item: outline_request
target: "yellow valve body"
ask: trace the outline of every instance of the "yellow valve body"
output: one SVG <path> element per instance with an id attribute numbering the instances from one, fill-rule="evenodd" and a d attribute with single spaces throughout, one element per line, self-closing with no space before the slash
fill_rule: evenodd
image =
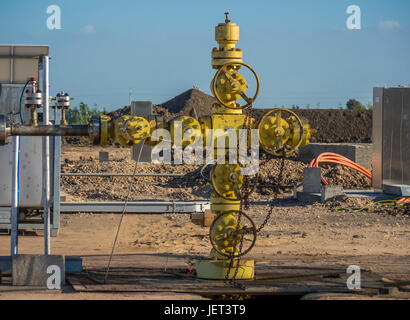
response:
<path id="1" fill-rule="evenodd" d="M 150 132 L 150 125 L 147 119 L 141 117 L 125 115 L 114 122 L 114 140 L 120 143 L 121 146 L 133 145 L 138 143 L 149 136 Z"/>
<path id="2" fill-rule="evenodd" d="M 101 115 L 100 118 L 100 145 L 104 146 L 109 144 L 110 142 L 110 137 L 113 137 L 114 133 L 113 135 L 111 124 L 111 119 L 110 117 L 105 115 Z"/>
<path id="3" fill-rule="evenodd" d="M 275 114 L 269 116 L 262 119 L 259 125 L 259 138 L 262 145 L 272 148 L 276 148 L 286 144 L 291 147 L 295 147 L 297 145 L 300 138 L 300 132 L 301 128 L 298 122 L 294 116 L 291 116 L 286 119 L 282 118 L 279 124 L 277 122 L 277 118 Z M 302 142 L 298 145 L 300 147 L 306 146 L 309 142 L 310 137 L 313 132 L 310 128 L 309 122 L 305 118 L 301 118 L 303 125 L 303 131 Z"/>
<path id="4" fill-rule="evenodd" d="M 225 199 L 221 197 L 216 193 L 212 193 L 210 198 L 211 202 L 211 211 L 214 213 L 218 214 L 229 211 L 239 211 L 240 207 L 240 200 L 231 200 Z"/>
<path id="5" fill-rule="evenodd" d="M 235 275 L 236 269 L 238 266 L 238 270 L 235 279 L 240 280 L 246 280 L 253 279 L 255 271 L 254 260 L 239 259 L 239 267 L 238 264 L 238 259 L 234 259 L 233 264 L 231 268 L 229 268 L 230 261 L 225 259 L 226 260 L 218 260 L 198 260 L 196 264 L 196 269 L 197 277 L 201 279 L 217 280 L 232 279 Z"/>
<path id="6" fill-rule="evenodd" d="M 151 139 L 152 136 L 154 131 L 158 129 L 166 129 L 167 127 L 163 117 L 154 115 L 148 117 L 148 119 L 150 127 L 150 136 L 146 139 L 144 143 L 151 146 L 154 146 L 160 143 L 163 139 L 159 137 L 158 141 L 154 140 Z"/>
<path id="7" fill-rule="evenodd" d="M 239 48 L 235 48 L 236 43 L 239 39 L 239 27 L 234 23 L 227 22 L 229 23 L 222 23 L 218 24 L 215 28 L 215 40 L 219 43 L 219 48 L 213 48 L 212 53 L 212 67 L 217 70 L 219 67 L 228 62 L 242 62 L 242 52 Z"/>
<path id="8" fill-rule="evenodd" d="M 218 164 L 211 170 L 211 179 L 212 185 L 215 191 L 224 198 L 230 199 L 234 200 L 239 199 L 239 189 L 243 183 L 243 176 L 241 173 L 241 167 L 237 164 Z"/>
<path id="9" fill-rule="evenodd" d="M 217 159 L 219 153 L 224 155 L 230 151 L 237 150 L 240 129 L 245 129 L 244 124 L 246 116 L 242 114 L 242 110 L 226 109 L 224 110 L 229 110 L 229 113 L 217 113 L 213 112 L 211 116 L 205 117 L 201 117 L 199 120 L 204 141 L 204 146 L 214 146 L 214 159 Z M 229 129 L 234 130 L 237 138 L 236 142 L 232 139 L 230 147 L 229 140 Z M 251 125 L 251 129 L 256 129 L 255 119 L 250 119 Z M 213 104 L 213 111 L 218 108 L 219 104 Z"/>
<path id="10" fill-rule="evenodd" d="M 200 124 L 195 118 L 187 116 L 182 116 L 173 120 L 170 125 L 170 130 L 171 138 L 173 142 L 184 147 L 195 142 L 196 139 L 202 137 L 201 128 Z M 179 131 L 180 137 L 177 136 L 177 131 Z"/>

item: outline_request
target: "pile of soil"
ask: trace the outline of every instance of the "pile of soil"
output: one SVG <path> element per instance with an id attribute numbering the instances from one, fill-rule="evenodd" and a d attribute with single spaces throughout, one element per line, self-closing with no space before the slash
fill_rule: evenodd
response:
<path id="1" fill-rule="evenodd" d="M 202 117 L 211 114 L 212 104 L 217 101 L 215 98 L 197 89 L 190 89 L 175 97 L 161 104 L 153 105 L 153 114 L 163 116 L 167 121 L 179 116 L 186 115 L 194 116 L 194 108 L 198 117 Z M 130 106 L 126 106 L 116 110 L 107 114 L 113 119 L 116 119 L 124 115 L 130 114 Z"/>
<path id="2" fill-rule="evenodd" d="M 211 114 L 212 106 L 213 103 L 217 102 L 216 98 L 205 93 L 197 89 L 190 89 L 168 101 L 159 105 L 161 107 L 167 110 L 171 114 L 176 116 L 185 115 L 192 115 L 193 109 L 194 107 L 198 117 L 206 116 Z"/>

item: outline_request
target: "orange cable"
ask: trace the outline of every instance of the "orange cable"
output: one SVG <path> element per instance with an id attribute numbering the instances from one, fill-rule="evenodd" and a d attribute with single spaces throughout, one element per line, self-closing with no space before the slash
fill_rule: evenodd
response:
<path id="1" fill-rule="evenodd" d="M 326 152 L 321 154 L 310 162 L 309 167 L 319 167 L 319 163 L 325 162 L 339 164 L 349 167 L 353 169 L 366 176 L 367 178 L 372 179 L 372 175 L 368 170 L 349 159 L 341 155 L 334 153 Z M 326 186 L 328 184 L 322 175 L 321 180 Z"/>

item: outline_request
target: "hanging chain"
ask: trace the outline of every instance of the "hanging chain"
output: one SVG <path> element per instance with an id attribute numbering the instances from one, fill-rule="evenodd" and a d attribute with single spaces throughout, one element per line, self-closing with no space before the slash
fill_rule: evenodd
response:
<path id="1" fill-rule="evenodd" d="M 235 254 L 238 243 L 237 238 L 235 241 L 232 252 L 230 253 L 228 269 L 224 279 L 229 282 L 235 287 L 244 289 L 244 286 L 237 283 L 236 280 L 240 265 L 241 254 L 243 246 L 244 236 L 241 236 L 239 243 L 238 253 L 236 259 Z M 280 190 L 280 185 L 282 184 L 285 161 L 285 149 L 283 151 L 279 173 L 279 178 L 274 187 L 274 195 L 269 204 L 269 210 L 263 222 L 256 231 L 256 234 L 260 232 L 265 226 L 272 216 L 274 205 L 276 203 Z M 242 214 L 243 210 L 249 210 L 249 197 L 252 191 L 249 186 L 250 178 L 245 174 L 241 192 L 240 193 L 240 206 L 237 220 L 236 233 L 236 236 L 239 232 Z M 251 135 L 250 128 L 251 130 L 252 111 L 253 111 L 251 103 L 246 110 L 246 114 L 243 126 L 247 131 L 247 147 L 249 153 L 249 140 Z M 235 269 L 233 277 L 229 280 L 230 273 L 234 265 L 235 259 L 236 261 Z M 271 160 L 270 159 L 266 159 L 262 167 Z M 258 179 L 257 175 L 254 179 Z M 255 180 L 255 187 L 257 183 Z"/>
<path id="2" fill-rule="evenodd" d="M 279 178 L 277 182 L 274 186 L 275 190 L 274 189 L 274 194 L 269 204 L 269 209 L 268 213 L 263 222 L 259 227 L 256 232 L 259 233 L 265 226 L 270 219 L 273 212 L 273 208 L 275 203 L 276 203 L 278 196 L 280 192 L 280 185 L 282 184 L 283 178 L 283 174 L 285 162 L 285 157 L 286 156 L 282 155 L 281 160 L 281 162 L 279 174 Z M 268 159 L 267 159 L 265 163 L 266 163 L 270 160 Z"/>
<path id="3" fill-rule="evenodd" d="M 230 253 L 228 269 L 226 274 L 225 279 L 235 286 L 244 288 L 236 283 L 236 279 L 239 269 L 241 252 L 242 252 L 244 236 L 240 237 L 238 252 L 237 256 L 235 259 L 236 248 L 237 250 L 238 240 L 235 236 L 235 241 L 232 252 Z M 241 224 L 241 219 L 243 210 L 249 209 L 249 196 L 251 192 L 250 185 L 249 177 L 245 174 L 241 192 L 237 192 L 240 200 L 240 204 L 235 235 L 238 236 Z M 247 152 L 249 152 L 249 144 L 251 124 L 252 114 L 252 104 L 250 104 L 246 110 L 246 115 L 244 120 L 243 129 L 247 129 Z M 233 277 L 230 280 L 229 277 L 233 266 L 236 259 L 236 264 Z"/>

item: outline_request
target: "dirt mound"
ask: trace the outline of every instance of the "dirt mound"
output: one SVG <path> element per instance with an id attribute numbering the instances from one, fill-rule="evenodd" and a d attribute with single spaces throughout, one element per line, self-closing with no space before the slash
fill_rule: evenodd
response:
<path id="1" fill-rule="evenodd" d="M 116 119 L 121 117 L 121 116 L 130 114 L 130 106 L 124 106 L 124 107 L 113 111 L 109 113 L 108 112 L 108 116 L 112 118 L 112 119 Z"/>
<path id="2" fill-rule="evenodd" d="M 168 101 L 159 105 L 161 107 L 169 111 L 168 112 L 178 116 L 181 115 L 190 115 L 194 107 L 199 117 L 205 116 L 211 114 L 212 104 L 218 101 L 215 98 L 197 89 L 190 89 Z"/>
<path id="3" fill-rule="evenodd" d="M 198 117 L 206 116 L 211 114 L 212 103 L 217 102 L 215 98 L 197 89 L 190 89 L 175 97 L 161 104 L 157 105 L 153 105 L 153 114 L 164 116 L 167 121 L 178 116 L 185 115 L 193 115 L 193 109 L 194 107 Z M 112 119 L 116 119 L 124 115 L 130 114 L 130 106 L 126 106 L 116 110 L 109 113 L 108 114 Z"/>

